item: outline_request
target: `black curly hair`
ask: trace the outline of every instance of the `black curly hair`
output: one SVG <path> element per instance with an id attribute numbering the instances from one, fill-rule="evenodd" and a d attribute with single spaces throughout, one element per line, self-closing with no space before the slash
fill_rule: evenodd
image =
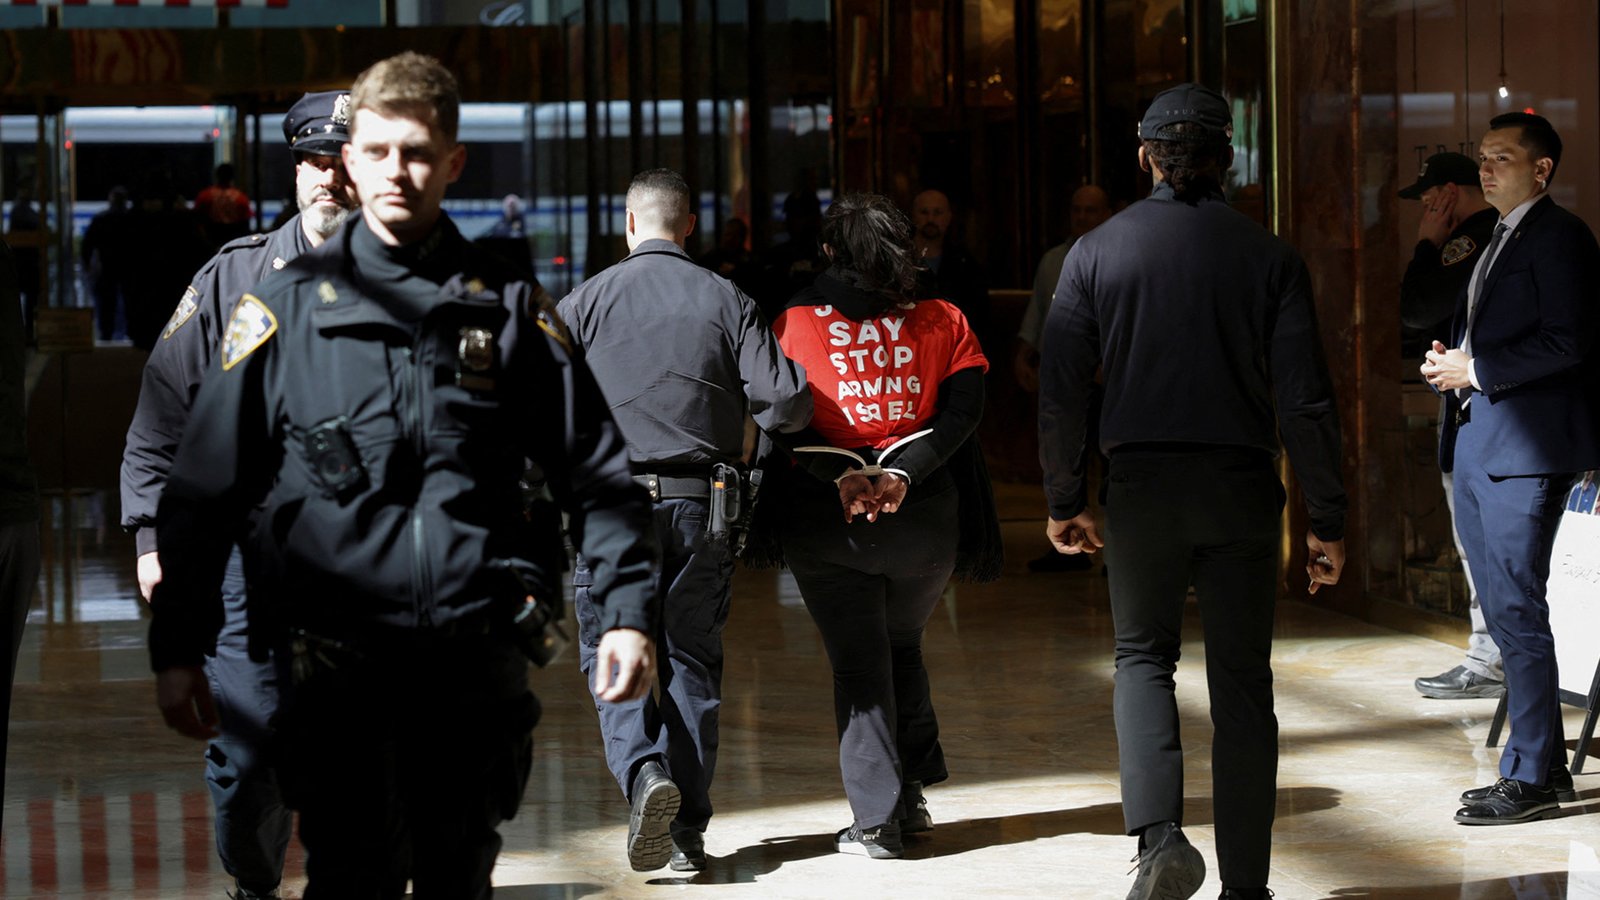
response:
<path id="1" fill-rule="evenodd" d="M 885 295 L 887 300 L 895 302 L 911 297 L 916 283 L 916 265 L 912 256 L 910 237 L 912 231 L 909 219 L 901 209 L 884 196 L 870 193 L 853 193 L 834 200 L 824 216 L 820 240 L 831 252 L 830 271 L 838 270 L 835 275 L 847 274 L 846 280 L 858 287 Z"/>

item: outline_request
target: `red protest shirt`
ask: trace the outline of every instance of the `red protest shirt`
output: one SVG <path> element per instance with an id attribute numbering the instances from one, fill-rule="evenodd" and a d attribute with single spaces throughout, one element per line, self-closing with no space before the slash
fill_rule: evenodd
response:
<path id="1" fill-rule="evenodd" d="M 901 306 L 883 315 L 859 321 L 847 318 L 830 305 L 791 307 L 783 312 L 773 330 L 784 353 L 804 367 L 815 405 L 812 425 L 835 447 L 884 449 L 898 439 L 931 426 L 940 383 L 951 374 L 976 365 L 986 372 L 989 364 L 963 314 L 947 301 L 931 299 Z"/>

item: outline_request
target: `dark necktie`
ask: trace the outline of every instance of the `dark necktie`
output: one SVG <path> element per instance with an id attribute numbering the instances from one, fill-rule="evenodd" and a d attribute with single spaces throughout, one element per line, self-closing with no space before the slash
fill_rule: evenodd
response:
<path id="1" fill-rule="evenodd" d="M 1470 298 L 1466 330 L 1462 344 L 1463 349 L 1470 351 L 1471 334 L 1476 308 L 1481 301 L 1488 274 L 1494 262 L 1496 253 L 1505 234 L 1509 230 L 1507 225 L 1500 223 L 1496 227 L 1484 256 L 1484 264 L 1478 271 Z"/>

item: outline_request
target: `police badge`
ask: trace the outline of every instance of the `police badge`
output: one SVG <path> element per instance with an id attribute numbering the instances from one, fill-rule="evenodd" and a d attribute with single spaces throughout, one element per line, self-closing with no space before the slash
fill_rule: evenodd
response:
<path id="1" fill-rule="evenodd" d="M 1445 244 L 1441 250 L 1441 261 L 1446 266 L 1454 264 L 1470 257 L 1476 249 L 1477 245 L 1468 235 L 1461 235 Z"/>
<path id="2" fill-rule="evenodd" d="M 456 378 L 457 385 L 472 391 L 493 391 L 496 383 L 493 373 L 497 348 L 494 335 L 490 329 L 481 327 L 464 327 L 459 332 L 458 355 Z"/>
<path id="3" fill-rule="evenodd" d="M 336 98 L 331 118 L 334 124 L 348 127 L 350 116 L 349 110 L 350 104 L 350 94 L 342 93 Z"/>
<path id="4" fill-rule="evenodd" d="M 226 330 L 222 352 L 223 371 L 229 370 L 266 342 L 277 329 L 278 324 L 274 315 L 259 299 L 246 293 L 235 308 Z"/>
<path id="5" fill-rule="evenodd" d="M 167 340 L 198 310 L 197 300 L 198 294 L 195 288 L 188 286 L 163 331 L 161 335 L 161 340 Z"/>

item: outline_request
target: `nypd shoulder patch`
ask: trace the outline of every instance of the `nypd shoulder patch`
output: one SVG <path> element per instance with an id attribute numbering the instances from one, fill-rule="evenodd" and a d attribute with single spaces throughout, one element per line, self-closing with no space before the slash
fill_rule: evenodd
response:
<path id="1" fill-rule="evenodd" d="M 186 288 L 184 293 L 163 331 L 161 335 L 162 341 L 170 338 L 198 309 L 198 293 L 192 285 Z"/>
<path id="2" fill-rule="evenodd" d="M 1446 243 L 1441 249 L 1441 260 L 1444 265 L 1452 265 L 1470 257 L 1476 249 L 1476 245 L 1472 238 L 1466 235 L 1461 235 Z"/>
<path id="3" fill-rule="evenodd" d="M 247 293 L 241 299 L 234 309 L 225 334 L 222 357 L 222 369 L 227 371 L 246 358 L 269 339 L 277 331 L 278 323 L 274 315 L 259 298 Z"/>

